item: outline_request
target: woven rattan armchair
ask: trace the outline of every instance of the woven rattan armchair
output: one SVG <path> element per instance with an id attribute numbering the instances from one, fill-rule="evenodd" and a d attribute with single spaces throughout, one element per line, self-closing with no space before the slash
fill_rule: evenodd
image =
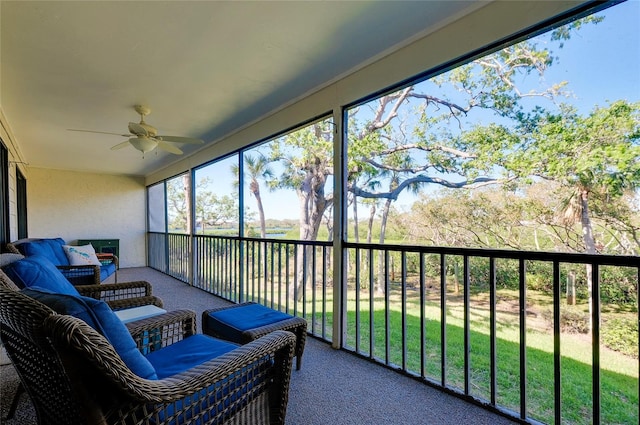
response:
<path id="1" fill-rule="evenodd" d="M 81 295 L 104 301 L 114 310 L 120 310 L 148 305 L 154 305 L 158 307 L 163 307 L 163 301 L 159 298 L 152 295 L 152 287 L 147 281 L 134 281 L 114 284 L 84 285 L 75 287 Z M 5 419 L 11 419 L 15 413 L 20 397 L 25 391 L 24 385 L 21 383 L 15 393 L 9 410 Z M 0 268 L 0 287 L 9 290 L 18 292 L 20 289 Z M 5 265 L 18 260 L 22 254 L 4 253 L 0 255 L 0 264 Z"/>
<path id="2" fill-rule="evenodd" d="M 212 424 L 284 424 L 295 340 L 295 335 L 285 331 L 278 331 L 228 352 L 190 369 L 163 379 L 149 380 L 138 377 L 126 366 L 107 339 L 79 319 L 57 313 L 24 294 L 0 286 L 0 334 L 6 350 L 31 398 L 40 424 L 181 424 L 185 423 Z M 190 311 L 175 311 L 133 323 L 129 328 L 140 350 L 162 350 L 195 334 L 195 313 Z"/>

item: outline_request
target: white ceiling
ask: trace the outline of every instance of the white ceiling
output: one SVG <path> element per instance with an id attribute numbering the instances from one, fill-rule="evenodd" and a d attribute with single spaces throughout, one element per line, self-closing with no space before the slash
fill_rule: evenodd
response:
<path id="1" fill-rule="evenodd" d="M 405 44 L 452 16 L 461 14 L 474 1 L 113 1 L 0 1 L 1 30 L 0 104 L 28 165 L 37 167 L 146 176 L 179 158 L 165 152 L 142 154 L 131 147 L 114 151 L 109 149 L 127 138 L 111 135 L 72 132 L 67 129 L 86 129 L 127 134 L 127 122 L 140 120 L 132 105 L 143 104 L 152 108 L 146 122 L 158 128 L 159 134 L 198 137 L 209 143 L 355 70 L 397 47 Z M 179 145 L 188 155 L 202 146 Z"/>

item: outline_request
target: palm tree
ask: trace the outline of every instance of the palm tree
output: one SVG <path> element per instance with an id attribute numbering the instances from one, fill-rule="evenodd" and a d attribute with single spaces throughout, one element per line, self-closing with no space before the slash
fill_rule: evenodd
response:
<path id="1" fill-rule="evenodd" d="M 244 155 L 245 172 L 248 176 L 250 180 L 249 185 L 249 192 L 255 197 L 260 221 L 260 233 L 262 238 L 266 238 L 266 223 L 263 204 L 261 198 L 259 178 L 265 180 L 272 177 L 273 173 L 269 166 L 269 162 L 262 154 L 257 158 L 249 154 Z M 236 177 L 235 182 L 236 188 L 239 184 L 239 168 L 237 164 L 231 166 L 232 173 Z"/>
<path id="2" fill-rule="evenodd" d="M 266 224 L 263 204 L 261 197 L 259 179 L 266 179 L 271 178 L 273 174 L 268 161 L 264 156 L 255 157 L 245 153 L 244 161 L 245 165 L 245 169 L 250 179 L 249 189 L 251 194 L 255 197 L 260 221 L 260 232 L 261 238 L 266 238 Z"/>

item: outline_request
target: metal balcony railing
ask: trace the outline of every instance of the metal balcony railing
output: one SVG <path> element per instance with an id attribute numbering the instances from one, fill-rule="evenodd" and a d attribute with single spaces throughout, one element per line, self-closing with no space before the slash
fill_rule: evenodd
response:
<path id="1" fill-rule="evenodd" d="M 640 272 L 639 257 L 458 248 L 344 243 L 339 266 L 335 266 L 332 243 L 250 238 L 149 233 L 149 266 L 233 302 L 254 301 L 308 320 L 310 335 L 336 343 L 343 349 L 524 423 L 638 423 L 638 359 L 610 351 L 603 341 L 603 331 L 615 311 L 640 322 L 637 303 Z M 620 306 L 611 290 L 621 287 L 624 296 L 636 299 L 634 308 Z M 333 284 L 334 267 L 341 267 L 340 284 Z M 623 398 L 627 411 L 620 413 L 614 400 Z M 624 336 L 637 347 L 639 338 L 637 332 Z M 334 297 L 340 299 L 340 310 L 334 313 Z M 586 288 L 587 275 L 591 276 L 591 297 Z M 570 305 L 575 296 L 583 307 Z"/>

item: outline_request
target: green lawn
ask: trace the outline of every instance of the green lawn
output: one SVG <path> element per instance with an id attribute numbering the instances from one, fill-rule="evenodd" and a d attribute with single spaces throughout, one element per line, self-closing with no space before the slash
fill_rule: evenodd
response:
<path id="1" fill-rule="evenodd" d="M 592 393 L 591 341 L 586 335 L 562 334 L 561 339 L 562 424 L 592 424 Z M 553 357 L 553 332 L 536 313 L 527 319 L 527 415 L 541 422 L 554 423 Z M 638 424 L 638 360 L 602 347 L 601 352 L 601 422 L 609 424 Z M 370 355 L 369 339 L 370 319 L 374 324 L 374 340 L 373 357 L 400 366 L 403 361 L 401 300 L 395 291 L 390 297 L 388 318 L 389 336 L 389 359 L 386 358 L 385 335 L 385 298 L 374 298 L 374 314 L 370 316 L 368 291 L 360 291 L 360 353 Z M 497 311 L 497 405 L 520 412 L 519 371 L 520 353 L 518 314 L 502 307 Z M 472 296 L 470 312 L 470 394 L 486 400 L 490 400 L 490 378 L 489 311 L 485 296 Z M 462 303 L 458 296 L 447 300 L 446 385 L 464 389 L 464 326 Z M 425 376 L 440 382 L 441 378 L 440 303 L 430 299 L 425 307 Z M 417 374 L 421 372 L 420 337 L 420 309 L 418 295 L 409 293 L 407 297 L 406 320 L 406 369 Z M 354 349 L 356 345 L 355 335 L 356 313 L 355 293 L 351 290 L 348 295 L 347 332 L 347 347 Z M 328 291 L 326 327 L 329 339 L 332 325 L 330 291 Z M 316 334 L 320 334 L 321 308 L 318 301 L 316 305 L 315 322 Z M 502 299 L 513 299 L 515 294 L 504 291 L 497 295 Z M 542 305 L 548 301 L 531 294 L 530 299 Z M 307 300 L 307 318 L 311 319 L 311 302 Z M 536 308 L 528 307 L 534 313 Z"/>

